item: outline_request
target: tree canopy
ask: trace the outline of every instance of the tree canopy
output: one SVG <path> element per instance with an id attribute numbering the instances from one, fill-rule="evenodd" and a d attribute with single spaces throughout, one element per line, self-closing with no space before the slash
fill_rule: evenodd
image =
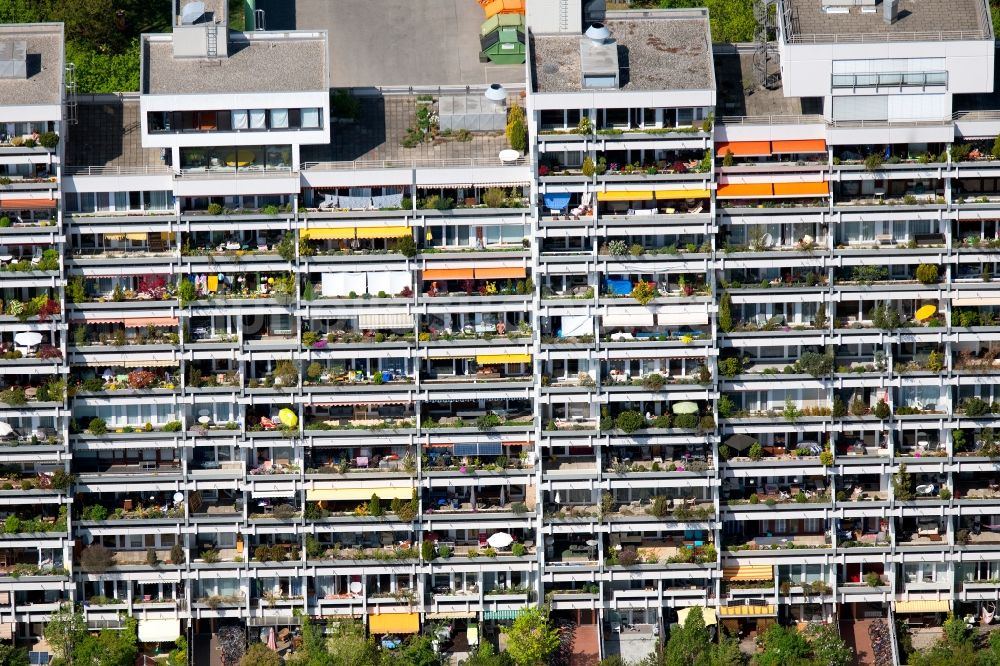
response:
<path id="1" fill-rule="evenodd" d="M 507 631 L 507 651 L 518 666 L 542 666 L 548 663 L 549 658 L 559 646 L 560 642 L 559 630 L 550 624 L 547 609 L 539 608 L 529 608 L 516 618 L 511 626 Z"/>

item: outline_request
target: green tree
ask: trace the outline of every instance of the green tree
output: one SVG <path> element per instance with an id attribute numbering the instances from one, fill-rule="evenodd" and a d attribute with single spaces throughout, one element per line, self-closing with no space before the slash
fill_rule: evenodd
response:
<path id="1" fill-rule="evenodd" d="M 710 655 L 711 646 L 707 629 L 701 612 L 689 612 L 683 625 L 671 631 L 669 639 L 663 652 L 661 663 L 665 666 L 711 666 Z"/>
<path id="2" fill-rule="evenodd" d="M 812 649 L 805 637 L 795 629 L 776 624 L 768 628 L 761 638 L 762 650 L 754 659 L 753 666 L 811 666 Z"/>
<path id="3" fill-rule="evenodd" d="M 835 624 L 810 624 L 806 632 L 806 637 L 811 646 L 814 660 L 818 666 L 849 666 L 855 662 L 855 653 L 841 638 Z"/>
<path id="4" fill-rule="evenodd" d="M 283 662 L 280 656 L 261 642 L 254 642 L 247 650 L 239 661 L 240 666 L 282 666 Z"/>
<path id="5" fill-rule="evenodd" d="M 407 666 L 438 666 L 442 663 L 439 655 L 433 651 L 431 636 L 425 635 L 413 636 L 409 641 L 407 641 L 403 648 L 397 656 L 400 663 L 407 664 Z"/>
<path id="6" fill-rule="evenodd" d="M 719 306 L 719 327 L 725 332 L 731 332 L 734 327 L 734 323 L 731 312 L 732 304 L 731 297 L 728 292 L 724 292 L 721 298 Z"/>
<path id="7" fill-rule="evenodd" d="M 989 633 L 989 637 L 986 646 L 977 653 L 978 666 L 1000 666 L 1000 631 L 995 630 Z"/>
<path id="8" fill-rule="evenodd" d="M 508 640 L 507 649 L 511 657 L 518 666 L 543 666 L 548 663 L 548 658 L 553 654 L 560 644 L 559 631 L 549 623 L 547 609 L 535 608 L 528 609 L 516 618 L 513 624 L 507 631 Z"/>
<path id="9" fill-rule="evenodd" d="M 186 640 L 183 636 L 179 636 L 175 641 L 175 649 L 170 651 L 167 658 L 167 666 L 187 666 L 188 662 L 188 644 Z"/>
<path id="10" fill-rule="evenodd" d="M 379 649 L 373 638 L 365 636 L 365 629 L 360 623 L 341 623 L 333 635 L 328 637 L 325 647 L 329 660 L 315 661 L 323 658 L 316 655 L 312 655 L 308 666 L 316 666 L 320 664 L 326 664 L 330 666 L 380 666 L 381 662 Z"/>
<path id="11" fill-rule="evenodd" d="M 77 666 L 133 666 L 138 653 L 137 640 L 137 619 L 127 617 L 125 629 L 121 630 L 102 629 L 98 635 L 86 635 L 74 648 L 73 663 Z"/>
<path id="12" fill-rule="evenodd" d="M 4 643 L 0 643 L 0 666 L 29 666 L 29 660 L 26 649 L 13 645 Z"/>
<path id="13" fill-rule="evenodd" d="M 117 28 L 114 20 L 115 8 L 113 0 L 89 0 L 82 2 L 67 0 L 56 0 L 51 19 L 64 22 L 67 38 L 75 42 L 86 44 L 96 51 L 107 51 L 111 47 L 119 45 L 123 35 Z"/>
<path id="14" fill-rule="evenodd" d="M 83 614 L 72 603 L 65 603 L 52 615 L 43 630 L 43 636 L 51 647 L 54 654 L 65 661 L 69 666 L 73 665 L 76 646 L 87 636 L 87 624 Z"/>

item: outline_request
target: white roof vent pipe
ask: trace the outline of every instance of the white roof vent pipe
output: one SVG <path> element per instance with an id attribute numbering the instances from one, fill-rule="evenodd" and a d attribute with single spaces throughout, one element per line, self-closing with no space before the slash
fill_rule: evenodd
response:
<path id="1" fill-rule="evenodd" d="M 584 34 L 589 39 L 596 45 L 601 45 L 607 42 L 611 36 L 610 30 L 602 23 L 594 23 L 588 27 Z"/>
<path id="2" fill-rule="evenodd" d="M 505 103 L 507 96 L 507 91 L 500 83 L 493 83 L 488 86 L 484 94 L 486 99 L 496 104 L 501 104 Z"/>

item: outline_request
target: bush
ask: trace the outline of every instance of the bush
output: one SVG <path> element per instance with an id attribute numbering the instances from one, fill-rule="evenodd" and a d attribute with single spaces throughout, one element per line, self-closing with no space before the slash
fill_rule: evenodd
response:
<path id="1" fill-rule="evenodd" d="M 718 410 L 720 418 L 726 419 L 729 418 L 736 413 L 736 406 L 732 398 L 727 395 L 721 395 L 718 401 Z"/>
<path id="2" fill-rule="evenodd" d="M 694 429 L 698 428 L 699 422 L 699 418 L 697 414 L 678 414 L 674 420 L 674 427 L 681 429 Z"/>
<path id="3" fill-rule="evenodd" d="M 54 132 L 48 131 L 41 134 L 38 141 L 40 145 L 50 150 L 55 148 L 59 144 L 60 136 Z"/>
<path id="4" fill-rule="evenodd" d="M 155 567 L 159 563 L 159 559 L 156 552 L 154 548 L 148 548 L 146 555 L 146 562 L 148 566 Z"/>
<path id="5" fill-rule="evenodd" d="M 106 421 L 100 417 L 95 417 L 89 422 L 88 427 L 89 432 L 93 435 L 102 435 L 107 432 Z"/>
<path id="6" fill-rule="evenodd" d="M 403 236 L 396 241 L 396 251 L 406 257 L 411 258 L 415 257 L 418 251 L 416 243 L 412 236 Z"/>
<path id="7" fill-rule="evenodd" d="M 735 357 L 730 357 L 728 358 L 720 359 L 718 364 L 719 372 L 723 377 L 735 377 L 741 373 L 743 364 L 739 358 Z"/>
<path id="8" fill-rule="evenodd" d="M 221 215 L 223 211 L 223 205 L 216 203 L 209 203 L 207 207 L 207 212 L 209 215 L 216 216 Z"/>
<path id="9" fill-rule="evenodd" d="M 725 332 L 731 332 L 734 328 L 734 324 L 731 311 L 732 306 L 731 297 L 728 292 L 724 292 L 721 298 L 719 306 L 719 327 Z"/>
<path id="10" fill-rule="evenodd" d="M 522 153 L 526 152 L 528 145 L 528 132 L 524 108 L 515 104 L 509 108 L 506 129 L 506 136 L 512 149 L 516 150 Z"/>
<path id="11" fill-rule="evenodd" d="M 512 546 L 512 554 L 517 557 L 521 557 L 525 555 L 527 551 L 526 546 L 522 543 L 514 543 Z"/>
<path id="12" fill-rule="evenodd" d="M 81 519 L 89 521 L 102 521 L 107 518 L 108 512 L 104 506 L 100 505 L 92 505 L 85 507 L 81 513 Z"/>
<path id="13" fill-rule="evenodd" d="M 653 283 L 640 280 L 636 284 L 629 295 L 642 305 L 646 305 L 658 295 L 654 284 Z"/>
<path id="14" fill-rule="evenodd" d="M 616 428 L 626 433 L 632 433 L 646 426 L 645 418 L 638 411 L 632 410 L 626 410 L 619 414 L 615 421 Z"/>
<path id="15" fill-rule="evenodd" d="M 368 504 L 368 515 L 376 517 L 382 516 L 384 513 L 380 499 L 377 494 L 373 494 Z"/>
<path id="16" fill-rule="evenodd" d="M 843 400 L 839 396 L 835 396 L 832 405 L 831 415 L 835 418 L 842 418 L 846 416 L 848 412 L 847 407 Z"/>
<path id="17" fill-rule="evenodd" d="M 938 280 L 938 266 L 931 264 L 921 264 L 916 267 L 915 275 L 916 279 L 923 284 L 935 284 Z"/>
<path id="18" fill-rule="evenodd" d="M 114 565 L 112 552 L 107 548 L 101 545 L 92 545 L 83 549 L 80 554 L 80 560 L 82 569 L 88 573 L 100 574 L 105 572 Z"/>
<path id="19" fill-rule="evenodd" d="M 645 389 L 652 391 L 660 391 L 666 383 L 666 381 L 664 377 L 658 373 L 651 373 L 643 377 L 642 384 Z"/>
<path id="20" fill-rule="evenodd" d="M 875 406 L 873 412 L 875 416 L 881 420 L 884 420 L 888 418 L 890 414 L 890 409 L 887 403 L 883 400 L 879 400 Z"/>
<path id="21" fill-rule="evenodd" d="M 868 410 L 866 406 L 863 401 L 859 398 L 855 398 L 851 403 L 850 407 L 850 411 L 853 416 L 857 417 L 861 417 L 865 416 Z"/>
<path id="22" fill-rule="evenodd" d="M 180 544 L 176 543 L 171 547 L 170 554 L 170 560 L 172 564 L 177 565 L 184 564 L 186 558 L 184 548 Z"/>
<path id="23" fill-rule="evenodd" d="M 969 417 L 977 417 L 986 415 L 990 413 L 991 407 L 988 403 L 977 397 L 973 397 L 966 400 L 964 406 L 965 415 Z"/>
<path id="24" fill-rule="evenodd" d="M 424 562 L 429 562 L 434 559 L 434 550 L 435 550 L 433 541 L 428 540 L 424 540 L 421 544 L 421 557 Z"/>
<path id="25" fill-rule="evenodd" d="M 748 456 L 754 461 L 759 461 L 763 456 L 763 448 L 759 442 L 754 442 L 749 448 L 748 452 Z"/>
<path id="26" fill-rule="evenodd" d="M 624 567 L 634 566 L 640 562 L 640 558 L 637 551 L 634 547 L 629 546 L 624 548 L 617 553 L 617 560 L 618 564 Z"/>

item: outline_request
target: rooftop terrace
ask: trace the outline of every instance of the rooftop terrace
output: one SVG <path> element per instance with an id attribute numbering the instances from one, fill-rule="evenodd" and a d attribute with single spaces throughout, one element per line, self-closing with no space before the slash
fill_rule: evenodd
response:
<path id="1" fill-rule="evenodd" d="M 36 105 L 41 104 L 60 104 L 62 100 L 63 66 L 63 32 L 61 24 L 0 25 L 0 41 L 26 41 L 26 56 L 27 79 L 0 79 L 0 106 Z"/>
<path id="2" fill-rule="evenodd" d="M 715 73 L 717 84 L 717 116 L 721 118 L 739 116 L 759 117 L 776 116 L 794 117 L 822 113 L 822 100 L 785 96 L 780 79 L 779 57 L 776 53 L 772 54 L 768 66 L 768 73 L 776 84 L 770 88 L 755 87 L 751 93 L 747 93 L 743 83 L 754 79 L 751 53 L 740 54 L 733 52 L 715 54 Z"/>
<path id="3" fill-rule="evenodd" d="M 302 146 L 302 161 L 307 162 L 398 161 L 457 161 L 484 160 L 489 163 L 499 165 L 498 153 L 509 147 L 504 132 L 473 132 L 469 141 L 462 141 L 455 137 L 438 136 L 408 148 L 401 144 L 409 129 L 416 125 L 417 99 L 413 96 L 360 96 L 361 105 L 359 119 L 349 124 L 339 123 L 332 126 L 330 145 Z"/>
<path id="4" fill-rule="evenodd" d="M 993 39 L 988 9 L 984 0 L 898 0 L 898 19 L 892 24 L 884 23 L 881 4 L 871 8 L 874 12 L 862 12 L 860 6 L 850 7 L 847 13 L 825 12 L 821 0 L 783 0 L 778 9 L 784 8 L 790 41 L 812 43 L 847 42 L 970 40 Z"/>
<path id="5" fill-rule="evenodd" d="M 170 35 L 145 35 L 143 41 L 144 70 L 142 74 L 142 93 L 147 94 L 186 94 L 296 92 L 324 90 L 328 88 L 327 49 L 323 33 L 314 32 L 289 36 L 269 33 L 230 33 L 229 57 L 216 59 L 174 58 Z"/>
<path id="6" fill-rule="evenodd" d="M 707 13 L 699 10 L 664 12 L 608 12 L 605 22 L 618 46 L 621 90 L 632 91 L 709 90 L 715 87 L 712 65 L 712 48 L 709 38 Z M 530 41 L 534 91 L 541 93 L 579 92 L 583 90 L 580 45 L 582 35 L 548 34 L 532 34 Z"/>
<path id="7" fill-rule="evenodd" d="M 128 169 L 155 167 L 164 168 L 159 149 L 142 147 L 139 111 L 139 102 L 135 100 L 98 103 L 82 103 L 78 105 L 78 124 L 71 129 L 66 150 L 66 162 L 69 167 L 106 167 Z"/>

